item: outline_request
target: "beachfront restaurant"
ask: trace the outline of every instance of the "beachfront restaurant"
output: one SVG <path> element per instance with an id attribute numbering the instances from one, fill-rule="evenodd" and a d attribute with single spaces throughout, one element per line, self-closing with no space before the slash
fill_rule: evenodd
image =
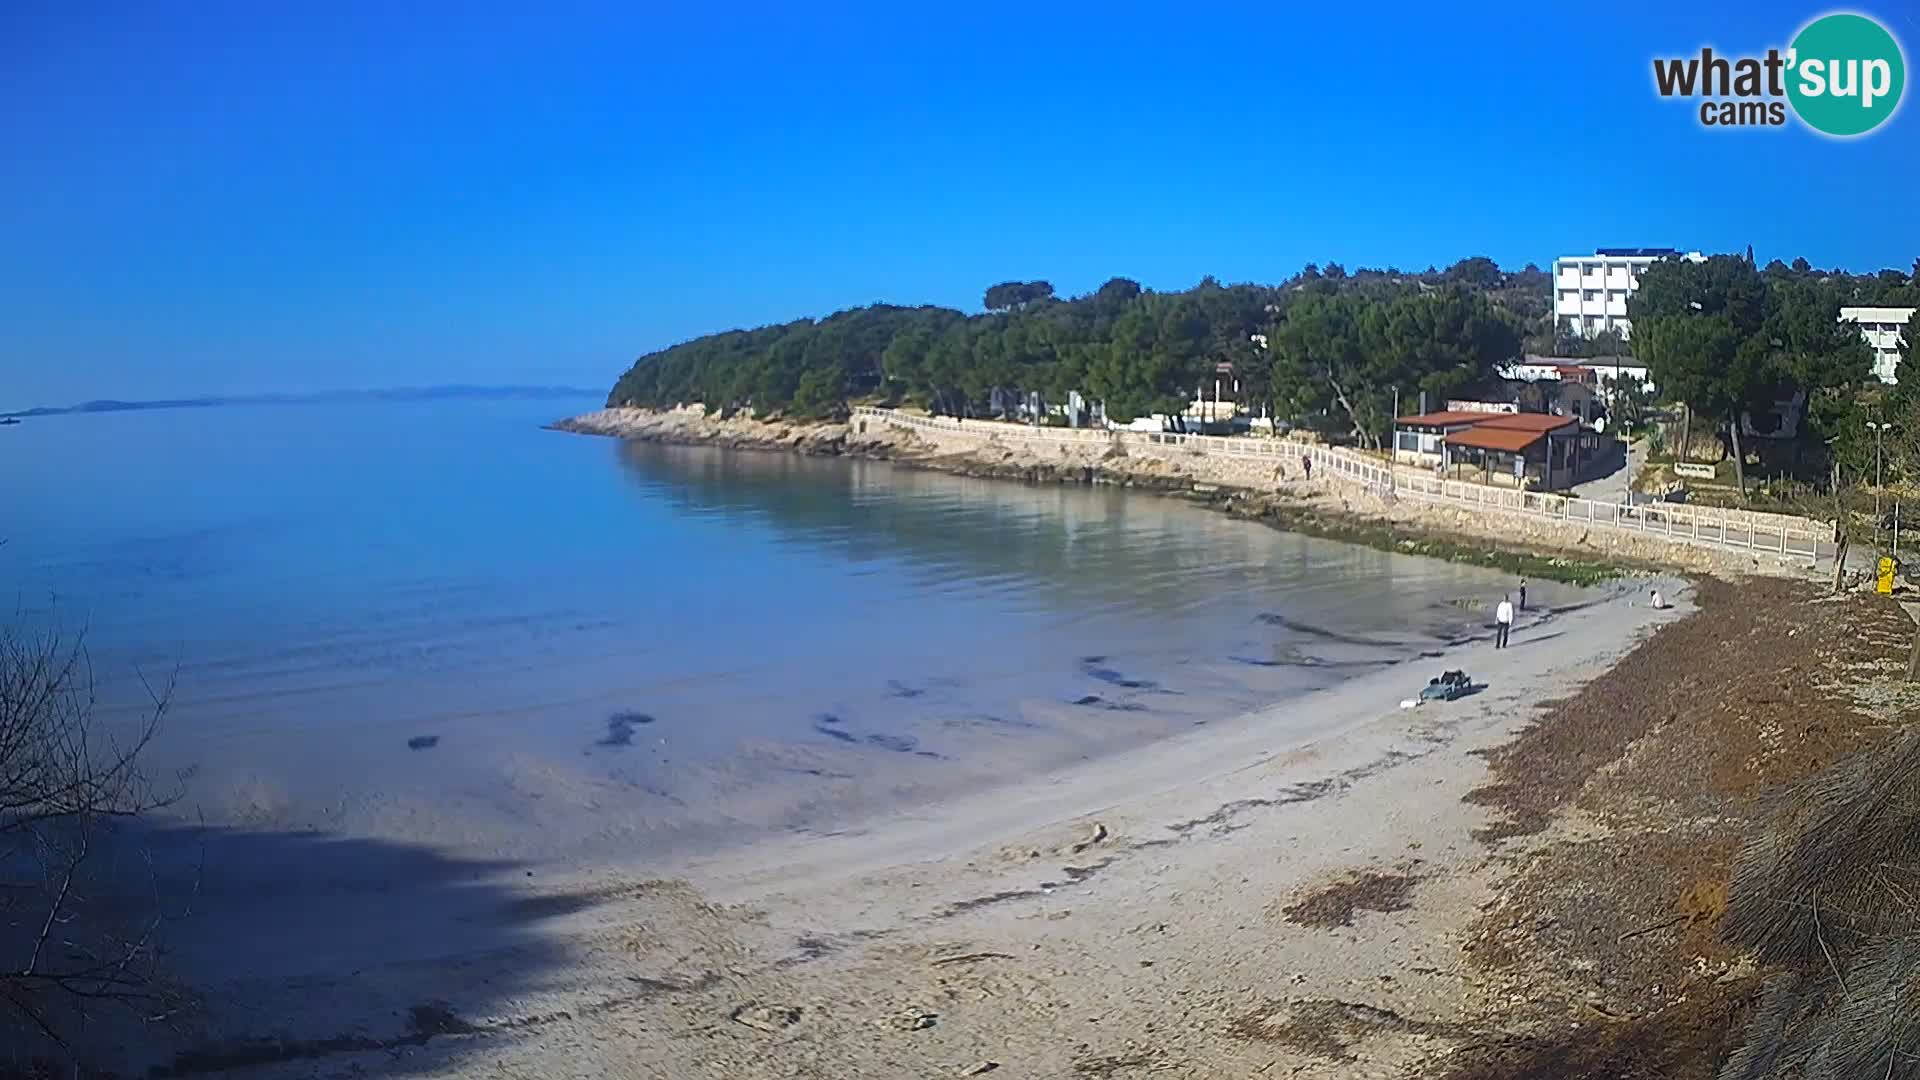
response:
<path id="1" fill-rule="evenodd" d="M 1573 417 L 1531 413 L 1479 413 L 1453 411 L 1400 418 L 1396 421 L 1395 458 L 1437 469 L 1449 479 L 1470 480 L 1500 486 L 1553 490 L 1575 484 L 1600 450 L 1600 436 Z"/>
<path id="2" fill-rule="evenodd" d="M 1445 456 L 1444 440 L 1449 434 L 1468 429 L 1489 419 L 1489 413 L 1475 411 L 1445 410 L 1398 418 L 1395 422 L 1393 458 L 1398 462 L 1429 468 L 1441 463 Z"/>

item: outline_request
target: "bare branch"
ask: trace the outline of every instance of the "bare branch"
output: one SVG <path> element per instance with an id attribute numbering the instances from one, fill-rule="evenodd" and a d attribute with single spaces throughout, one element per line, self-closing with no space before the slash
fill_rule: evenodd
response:
<path id="1" fill-rule="evenodd" d="M 63 877 L 58 891 L 49 907 L 46 919 L 36 940 L 27 962 L 20 975 L 31 976 L 37 973 L 41 954 L 48 936 L 67 901 L 75 873 L 85 859 L 90 839 L 83 832 L 80 850 L 70 862 Z"/>
<path id="2" fill-rule="evenodd" d="M 82 636 L 68 640 L 56 631 L 29 633 L 0 626 L 0 904 L 16 910 L 42 904 L 34 921 L 16 921 L 17 937 L 0 936 L 0 1017 L 10 1013 L 66 1054 L 70 1042 L 59 1029 L 72 1020 L 83 1021 L 94 1004 L 142 1005 L 140 1016 L 168 1013 L 145 1005 L 162 997 L 150 976 L 155 959 L 154 941 L 168 915 L 151 859 L 146 860 L 152 909 L 136 919 L 89 902 L 96 889 L 110 889 L 114 872 L 103 856 L 119 821 L 148 813 L 180 798 L 181 787 L 162 790 L 143 771 L 140 760 L 158 734 L 172 698 L 177 672 L 157 684 L 142 671 L 134 671 L 148 703 L 129 719 L 99 717 L 93 667 Z"/>

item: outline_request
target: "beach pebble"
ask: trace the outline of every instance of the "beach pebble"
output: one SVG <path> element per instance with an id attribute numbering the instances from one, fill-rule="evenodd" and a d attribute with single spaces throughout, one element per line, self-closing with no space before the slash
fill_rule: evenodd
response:
<path id="1" fill-rule="evenodd" d="M 926 1010 L 910 1007 L 890 1017 L 888 1023 L 901 1030 L 908 1031 L 923 1030 L 935 1026 L 937 1014 Z"/>

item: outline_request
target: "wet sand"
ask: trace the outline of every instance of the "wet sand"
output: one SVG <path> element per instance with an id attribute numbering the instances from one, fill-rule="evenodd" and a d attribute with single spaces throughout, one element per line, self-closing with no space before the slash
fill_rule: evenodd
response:
<path id="1" fill-rule="evenodd" d="M 1478 640 L 1443 651 L 1429 667 L 1463 667 L 1487 688 L 1458 702 L 1399 709 L 1425 680 L 1425 668 L 1392 668 L 1092 762 L 1048 769 L 984 793 L 932 803 L 848 830 L 793 836 L 670 866 L 609 861 L 562 870 L 517 861 L 450 858 L 423 846 L 256 832 L 224 853 L 193 918 L 171 927 L 170 964 L 204 995 L 174 1076 L 244 1065 L 247 1076 L 1104 1076 L 1395 1075 L 1464 1015 L 1471 981 L 1461 942 L 1497 871 L 1473 834 L 1488 814 L 1460 799 L 1486 777 L 1481 753 L 1528 725 L 1539 703 L 1575 690 L 1690 605 L 1683 583 L 1662 582 L 1675 608 L 1650 611 L 1643 581 L 1610 586 L 1611 598 L 1523 624 L 1503 653 Z M 1333 1030 L 1356 1014 L 1377 1020 L 1365 1067 L 1301 1050 L 1287 1030 Z"/>

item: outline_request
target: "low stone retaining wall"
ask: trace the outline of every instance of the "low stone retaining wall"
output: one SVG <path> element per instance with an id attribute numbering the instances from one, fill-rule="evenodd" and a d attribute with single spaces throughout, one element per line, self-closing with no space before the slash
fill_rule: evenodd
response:
<path id="1" fill-rule="evenodd" d="M 1284 439 L 1228 438 L 1040 428 L 988 421 L 958 421 L 862 407 L 843 425 L 713 416 L 697 405 L 670 410 L 609 409 L 557 422 L 556 429 L 646 441 L 763 449 L 905 461 L 963 475 L 1046 483 L 1100 483 L 1213 497 L 1253 516 L 1287 506 L 1488 542 L 1489 546 L 1566 552 L 1567 556 L 1700 571 L 1802 575 L 1831 566 L 1830 526 L 1797 518 L 1663 504 L 1636 507 L 1436 479 L 1417 470 L 1395 468 L 1355 452 Z"/>
<path id="2" fill-rule="evenodd" d="M 851 419 L 847 437 L 851 444 L 892 438 L 905 431 L 934 456 L 973 455 L 1097 470 L 1099 478 L 1158 486 L 1217 485 L 1270 493 L 1288 487 L 1340 493 L 1345 509 L 1497 540 L 1605 553 L 1615 557 L 1688 568 L 1807 573 L 1832 554 L 1830 525 L 1791 516 L 1662 503 L 1635 506 L 1444 480 L 1418 470 L 1393 467 L 1351 451 L 1282 439 L 1229 438 L 1042 428 L 995 422 L 926 417 L 890 410 L 860 408 Z M 1313 462 L 1310 481 L 1302 459 Z"/>

